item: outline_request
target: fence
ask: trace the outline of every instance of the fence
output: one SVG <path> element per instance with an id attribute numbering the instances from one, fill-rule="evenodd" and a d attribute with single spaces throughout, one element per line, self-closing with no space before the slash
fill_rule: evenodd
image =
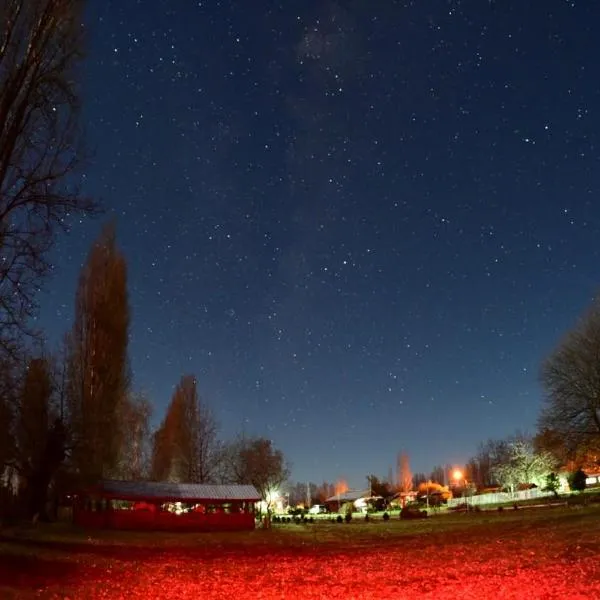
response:
<path id="1" fill-rule="evenodd" d="M 522 501 L 522 500 L 541 499 L 553 495 L 551 491 L 543 491 L 538 488 L 534 488 L 526 490 L 518 491 L 513 493 L 507 492 L 491 493 L 487 494 L 475 495 L 468 497 L 461 497 L 449 499 L 447 503 L 448 507 L 454 507 L 461 504 L 467 503 L 473 506 L 480 506 L 490 504 L 495 504 Z"/>

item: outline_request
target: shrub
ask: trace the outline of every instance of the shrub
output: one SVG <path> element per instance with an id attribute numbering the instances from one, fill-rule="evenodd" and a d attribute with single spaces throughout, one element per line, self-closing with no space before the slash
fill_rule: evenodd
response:
<path id="1" fill-rule="evenodd" d="M 338 515 L 337 519 L 335 520 L 339 523 L 342 523 L 343 521 L 343 519 L 341 515 Z"/>
<path id="2" fill-rule="evenodd" d="M 344 518 L 346 522 L 346 523 L 350 523 L 352 519 L 352 514 L 351 512 L 347 512 Z"/>
<path id="3" fill-rule="evenodd" d="M 390 517 L 388 513 L 386 512 L 384 512 L 383 516 L 383 520 L 386 521 L 388 521 Z"/>
<path id="4" fill-rule="evenodd" d="M 583 492 L 586 488 L 586 482 L 587 476 L 585 472 L 580 468 L 572 474 L 569 479 L 569 484 L 571 489 L 578 492 Z"/>
<path id="5" fill-rule="evenodd" d="M 427 511 L 424 510 L 422 511 L 417 508 L 413 506 L 405 506 L 400 513 L 400 519 L 419 519 L 428 517 Z"/>

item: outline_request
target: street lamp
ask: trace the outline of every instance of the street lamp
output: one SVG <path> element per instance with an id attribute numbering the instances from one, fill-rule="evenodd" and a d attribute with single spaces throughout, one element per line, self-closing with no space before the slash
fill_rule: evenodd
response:
<path id="1" fill-rule="evenodd" d="M 461 480 L 463 480 L 463 490 L 462 494 L 465 499 L 466 506 L 469 511 L 469 506 L 466 494 L 466 489 L 467 481 L 463 473 L 460 469 L 456 469 L 453 473 L 453 478 L 458 486 Z"/>

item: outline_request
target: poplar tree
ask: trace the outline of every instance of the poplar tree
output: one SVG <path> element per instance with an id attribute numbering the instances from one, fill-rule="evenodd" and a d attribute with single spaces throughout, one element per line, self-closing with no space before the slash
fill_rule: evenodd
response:
<path id="1" fill-rule="evenodd" d="M 139 394 L 129 394 L 124 403 L 121 416 L 122 434 L 118 474 L 119 478 L 127 480 L 139 480 L 146 479 L 150 473 L 150 420 L 152 413 L 152 405 L 144 395 Z"/>
<path id="2" fill-rule="evenodd" d="M 175 389 L 163 421 L 154 435 L 152 465 L 152 474 L 154 479 L 178 482 L 207 483 L 215 479 L 219 457 L 216 422 L 210 409 L 201 399 L 198 393 L 196 378 L 192 375 L 184 375 Z"/>
<path id="3" fill-rule="evenodd" d="M 125 404 L 129 390 L 128 340 L 130 316 L 127 288 L 127 271 L 125 258 L 117 246 L 114 224 L 108 224 L 93 245 L 80 275 L 76 298 L 74 323 L 67 342 L 67 402 L 69 427 L 72 438 L 72 466 L 81 482 L 91 483 L 99 479 L 116 476 L 123 441 L 123 424 Z"/>

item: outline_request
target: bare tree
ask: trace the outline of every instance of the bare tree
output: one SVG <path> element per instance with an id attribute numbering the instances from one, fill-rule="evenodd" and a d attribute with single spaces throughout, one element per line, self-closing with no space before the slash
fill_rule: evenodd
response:
<path id="1" fill-rule="evenodd" d="M 429 476 L 429 479 L 433 482 L 438 483 L 443 486 L 446 485 L 446 473 L 441 465 L 438 465 L 434 467 Z"/>
<path id="2" fill-rule="evenodd" d="M 98 240 L 94 243 L 81 273 L 76 297 L 75 320 L 68 342 L 67 373 L 67 412 L 73 447 L 71 457 L 74 469 L 82 482 L 91 482 L 115 475 L 122 446 L 124 407 L 130 384 L 128 357 L 129 311 L 127 288 L 127 271 L 125 259 L 117 247 L 114 224 L 104 228 Z"/>
<path id="3" fill-rule="evenodd" d="M 556 465 L 556 459 L 547 452 L 536 452 L 533 443 L 529 440 L 517 439 L 507 443 L 508 452 L 504 459 L 493 467 L 492 472 L 495 479 L 504 487 L 513 493 L 520 484 L 534 484 L 541 487 L 544 483 L 548 474 L 552 472 Z"/>
<path id="4" fill-rule="evenodd" d="M 81 195 L 73 182 L 80 156 L 78 121 L 79 104 L 74 79 L 75 70 L 82 56 L 82 0 L 3 0 L 0 4 L 0 256 L 0 348 L 16 354 L 20 334 L 28 331 L 28 321 L 36 310 L 35 293 L 50 267 L 48 256 L 58 230 L 65 228 L 71 215 L 95 213 L 95 205 Z"/>
<path id="5" fill-rule="evenodd" d="M 240 484 L 253 484 L 267 505 L 267 516 L 270 516 L 271 508 L 274 497 L 274 491 L 279 490 L 289 476 L 290 470 L 281 451 L 273 447 L 271 440 L 260 438 L 247 439 L 242 437 L 230 444 L 228 455 L 233 483 Z"/>
<path id="6" fill-rule="evenodd" d="M 596 297 L 587 313 L 567 335 L 544 363 L 541 372 L 541 382 L 545 391 L 545 405 L 540 420 L 540 428 L 550 430 L 561 436 L 569 453 L 576 453 L 580 446 L 600 446 L 600 297 Z"/>

